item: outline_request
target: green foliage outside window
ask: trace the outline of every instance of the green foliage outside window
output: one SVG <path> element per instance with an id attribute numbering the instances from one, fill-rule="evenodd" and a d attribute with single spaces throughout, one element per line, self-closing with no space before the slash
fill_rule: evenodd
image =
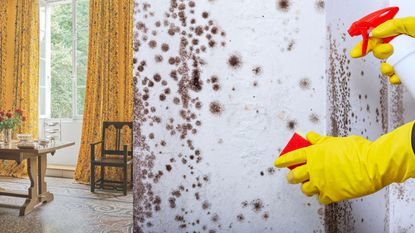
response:
<path id="1" fill-rule="evenodd" d="M 88 24 L 89 20 L 88 9 L 89 5 L 88 0 L 79 0 L 77 3 L 77 33 L 76 38 L 77 48 L 76 52 L 77 78 L 77 86 L 73 87 L 72 77 L 73 67 L 73 31 L 72 26 L 73 22 L 72 15 L 72 4 L 60 4 L 52 7 L 51 22 L 51 118 L 73 118 L 73 93 L 77 94 L 76 109 L 75 115 L 82 115 L 84 104 L 84 98 L 88 50 Z"/>

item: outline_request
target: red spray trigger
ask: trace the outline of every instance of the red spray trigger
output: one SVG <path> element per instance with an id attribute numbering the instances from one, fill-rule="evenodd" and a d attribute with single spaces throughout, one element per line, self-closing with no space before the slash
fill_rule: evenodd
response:
<path id="1" fill-rule="evenodd" d="M 368 47 L 369 35 L 370 31 L 378 26 L 383 23 L 395 17 L 399 10 L 399 7 L 389 7 L 374 12 L 368 15 L 353 23 L 348 30 L 349 35 L 353 37 L 356 36 L 362 35 L 363 39 L 362 50 L 362 55 L 366 55 L 367 47 Z M 387 43 L 396 37 L 390 37 L 388 38 L 384 38 L 383 41 Z"/>

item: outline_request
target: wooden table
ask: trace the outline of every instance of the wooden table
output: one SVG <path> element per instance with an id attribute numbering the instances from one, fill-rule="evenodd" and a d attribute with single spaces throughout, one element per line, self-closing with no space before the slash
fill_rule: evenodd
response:
<path id="1" fill-rule="evenodd" d="M 26 198 L 25 202 L 22 206 L 18 206 L 5 204 L 0 204 L 0 207 L 19 209 L 21 217 L 29 213 L 42 204 L 52 201 L 54 198 L 53 194 L 47 191 L 47 185 L 45 181 L 45 176 L 47 164 L 47 155 L 50 154 L 54 155 L 57 150 L 74 145 L 74 142 L 52 142 L 45 146 L 36 145 L 34 149 L 18 149 L 15 141 L 9 145 L 0 144 L 0 160 L 15 160 L 19 165 L 22 161 L 27 160 L 28 174 L 31 184 L 27 192 L 16 192 L 6 191 L 0 188 L 0 196 L 8 196 L 22 198 Z"/>

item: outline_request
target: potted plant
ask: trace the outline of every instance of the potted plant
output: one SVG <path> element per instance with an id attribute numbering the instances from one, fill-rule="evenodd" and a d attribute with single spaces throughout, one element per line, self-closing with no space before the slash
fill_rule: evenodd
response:
<path id="1" fill-rule="evenodd" d="M 10 111 L 1 111 L 0 109 L 0 132 L 2 132 L 4 136 L 4 140 L 5 144 L 9 144 L 11 141 L 12 134 L 14 130 L 20 126 L 26 119 L 23 115 L 23 111 L 20 109 L 15 109 L 14 111 L 8 110 Z"/>

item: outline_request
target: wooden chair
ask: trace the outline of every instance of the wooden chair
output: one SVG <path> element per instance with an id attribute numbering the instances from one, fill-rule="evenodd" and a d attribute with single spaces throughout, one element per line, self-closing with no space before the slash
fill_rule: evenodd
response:
<path id="1" fill-rule="evenodd" d="M 132 184 L 133 175 L 132 156 L 132 150 L 133 134 L 132 132 L 133 126 L 132 122 L 103 122 L 102 135 L 102 139 L 101 141 L 90 144 L 91 154 L 91 192 L 94 192 L 96 188 L 106 189 L 106 185 L 112 187 L 112 189 L 118 190 L 122 189 L 124 195 L 127 195 L 128 183 L 128 166 L 131 165 L 131 186 Z M 105 180 L 105 167 L 117 167 L 123 169 L 123 177 L 122 181 Z M 129 145 L 123 145 L 121 149 L 121 144 L 124 138 L 122 134 L 124 127 L 128 127 L 131 133 L 131 137 L 129 142 L 131 150 L 128 150 Z M 100 179 L 96 180 L 95 175 L 95 169 L 96 165 L 101 167 Z M 115 134 L 115 141 L 108 142 L 108 138 L 113 135 L 109 135 L 107 131 L 111 132 L 112 128 Z M 100 158 L 95 158 L 96 146 L 101 145 Z M 108 148 L 110 146 L 113 148 Z"/>

